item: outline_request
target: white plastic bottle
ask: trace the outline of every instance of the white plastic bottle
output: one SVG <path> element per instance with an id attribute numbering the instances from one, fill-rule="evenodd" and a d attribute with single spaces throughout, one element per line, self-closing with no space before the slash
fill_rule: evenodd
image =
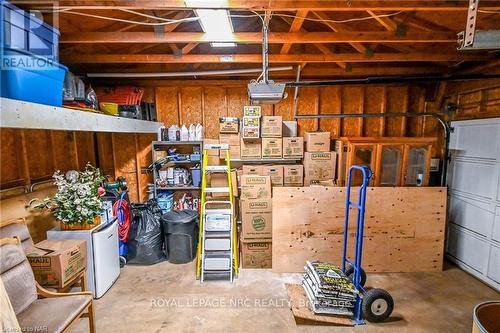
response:
<path id="1" fill-rule="evenodd" d="M 196 138 L 196 125 L 194 124 L 190 124 L 189 129 L 189 141 L 194 141 L 198 140 Z"/>
<path id="2" fill-rule="evenodd" d="M 181 133 L 180 137 L 181 137 L 180 141 L 189 141 L 189 132 L 188 128 L 184 125 L 181 128 Z"/>
<path id="3" fill-rule="evenodd" d="M 176 136 L 176 134 L 178 129 L 177 125 L 172 125 L 168 130 L 168 140 L 171 141 L 177 141 Z"/>

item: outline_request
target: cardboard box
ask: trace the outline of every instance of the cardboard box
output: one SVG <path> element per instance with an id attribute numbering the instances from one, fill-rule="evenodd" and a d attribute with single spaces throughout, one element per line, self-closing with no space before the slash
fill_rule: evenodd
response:
<path id="1" fill-rule="evenodd" d="M 250 199 L 271 198 L 271 181 L 269 176 L 247 175 L 241 175 L 241 199 Z"/>
<path id="2" fill-rule="evenodd" d="M 282 139 L 280 138 L 262 138 L 262 158 L 282 158 Z"/>
<path id="3" fill-rule="evenodd" d="M 282 129 L 282 133 L 283 137 L 297 137 L 298 133 L 298 128 L 297 121 L 283 121 Z"/>
<path id="4" fill-rule="evenodd" d="M 240 207 L 242 227 L 240 236 L 243 240 L 260 239 L 272 239 L 272 198 L 262 198 L 260 199 L 246 199 L 240 200 Z"/>
<path id="5" fill-rule="evenodd" d="M 246 241 L 240 241 L 241 252 L 241 256 L 242 268 L 272 268 L 272 242 L 264 240 L 259 241 L 254 241 L 250 242 Z"/>
<path id="6" fill-rule="evenodd" d="M 262 118 L 261 131 L 261 136 L 262 138 L 269 137 L 282 137 L 282 117 L 280 116 L 263 116 Z"/>
<path id="7" fill-rule="evenodd" d="M 284 181 L 283 179 L 284 175 L 283 170 L 283 165 L 271 165 L 269 166 L 263 166 L 262 169 L 263 175 L 267 175 L 270 176 L 271 180 L 271 185 L 274 186 L 283 186 Z"/>
<path id="8" fill-rule="evenodd" d="M 317 183 L 318 181 L 334 179 L 335 175 L 336 157 L 336 152 L 306 152 L 304 155 L 304 185 L 307 186 L 311 184 Z"/>
<path id="9" fill-rule="evenodd" d="M 39 284 L 46 287 L 63 288 L 79 273 L 86 269 L 86 257 L 87 249 L 85 240 L 45 240 L 36 244 L 31 248 L 25 250 L 26 255 L 31 266 L 36 279 Z"/>
<path id="10" fill-rule="evenodd" d="M 228 186 L 227 175 L 224 173 L 212 173 L 210 176 L 210 187 L 226 187 Z M 231 171 L 231 176 L 232 188 L 233 196 L 236 197 L 238 196 L 238 184 L 236 171 Z M 213 197 L 228 197 L 228 195 L 224 193 L 211 193 L 212 198 Z"/>
<path id="11" fill-rule="evenodd" d="M 243 115 L 245 116 L 260 117 L 261 115 L 261 106 L 244 106 L 243 111 Z"/>
<path id="12" fill-rule="evenodd" d="M 243 116 L 243 127 L 260 127 L 260 117 L 249 117 L 245 116 L 244 118 Z"/>
<path id="13" fill-rule="evenodd" d="M 262 146 L 261 141 L 260 139 L 241 139 L 240 146 L 241 159 L 260 159 L 261 157 Z"/>
<path id="14" fill-rule="evenodd" d="M 230 147 L 230 158 L 235 159 L 239 159 L 240 157 L 240 138 L 238 134 L 234 134 L 220 133 L 219 136 L 219 140 L 220 144 L 228 144 Z M 221 159 L 225 159 L 225 152 L 224 150 L 220 150 L 219 155 Z"/>
<path id="15" fill-rule="evenodd" d="M 239 133 L 239 118 L 233 117 L 220 117 L 219 120 L 219 132 L 222 133 Z"/>
<path id="16" fill-rule="evenodd" d="M 247 139 L 256 139 L 260 138 L 260 127 L 243 127 L 242 130 L 242 138 Z"/>
<path id="17" fill-rule="evenodd" d="M 284 137 L 283 140 L 283 158 L 303 158 L 304 148 L 304 142 L 302 137 Z"/>
<path id="18" fill-rule="evenodd" d="M 303 186 L 304 170 L 304 169 L 303 165 L 283 165 L 284 182 L 284 186 Z"/>
<path id="19" fill-rule="evenodd" d="M 306 152 L 330 152 L 330 132 L 306 132 L 304 138 L 306 145 Z"/>
<path id="20" fill-rule="evenodd" d="M 264 176 L 263 170 L 263 166 L 259 165 L 243 165 L 242 170 L 243 174 L 252 175 L 257 175 Z"/>

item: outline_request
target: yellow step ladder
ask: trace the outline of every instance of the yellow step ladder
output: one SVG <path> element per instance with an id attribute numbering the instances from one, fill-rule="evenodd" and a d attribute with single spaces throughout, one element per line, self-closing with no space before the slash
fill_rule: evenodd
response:
<path id="1" fill-rule="evenodd" d="M 200 219 L 198 240 L 196 274 L 196 278 L 203 282 L 206 280 L 228 280 L 232 282 L 234 277 L 238 275 L 239 262 L 238 259 L 238 246 L 236 220 L 234 206 L 234 199 L 232 189 L 232 183 L 229 148 L 228 144 L 209 144 L 204 145 L 202 165 L 202 178 L 201 201 Z M 227 187 L 207 187 L 207 174 L 222 173 L 227 174 Z M 216 150 L 225 152 L 225 165 L 220 165 L 212 166 L 208 165 L 208 150 Z M 227 193 L 228 200 L 207 200 L 207 193 Z"/>

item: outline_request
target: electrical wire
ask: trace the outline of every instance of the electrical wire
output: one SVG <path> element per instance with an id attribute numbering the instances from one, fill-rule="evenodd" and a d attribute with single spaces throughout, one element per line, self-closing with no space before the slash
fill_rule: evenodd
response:
<path id="1" fill-rule="evenodd" d="M 309 21 L 318 22 L 341 23 L 345 23 L 357 21 L 361 21 L 379 18 L 388 17 L 394 16 L 403 13 L 403 11 L 399 11 L 393 13 L 369 16 L 359 18 L 355 18 L 343 20 L 321 19 L 319 18 L 317 19 L 294 15 L 286 14 L 273 13 L 273 16 L 283 17 L 296 18 L 305 20 Z M 254 15 L 232 14 L 229 15 L 232 17 L 252 17 L 259 16 L 262 21 L 261 15 L 254 11 L 251 11 L 256 14 Z"/>
<path id="2" fill-rule="evenodd" d="M 95 18 L 100 19 L 113 21 L 132 24 L 136 25 L 155 26 L 162 26 L 172 24 L 176 24 L 186 22 L 191 22 L 199 20 L 199 17 L 193 17 L 175 20 L 173 20 L 166 22 L 142 22 L 124 19 L 110 17 L 85 13 L 72 11 L 73 10 L 63 10 L 62 13 L 82 16 Z M 162 18 L 155 18 L 160 20 Z"/>
<path id="3" fill-rule="evenodd" d="M 478 12 L 483 13 L 498 14 L 500 14 L 500 11 L 496 11 L 484 10 L 478 9 Z"/>
<path id="4" fill-rule="evenodd" d="M 52 11 L 57 12 L 82 16 L 131 24 L 150 26 L 161 26 L 171 24 L 176 24 L 186 22 L 198 21 L 200 17 L 192 17 L 181 19 L 169 19 L 146 14 L 131 10 L 125 9 L 120 9 L 118 10 L 157 20 L 163 22 L 144 22 L 105 16 L 74 11 L 70 8 L 62 8 Z M 403 13 L 403 11 L 399 11 L 393 13 L 362 17 L 343 20 L 321 19 L 317 19 L 293 15 L 272 13 L 273 16 L 285 17 L 302 19 L 308 21 L 328 23 L 336 23 L 338 24 L 351 22 L 369 20 L 379 18 L 395 16 Z M 238 14 L 229 14 L 230 17 L 236 17 L 240 18 L 251 17 L 258 17 L 265 25 L 265 20 L 258 12 L 251 10 L 252 14 L 248 15 Z M 483 11 L 480 10 L 480 12 L 496 13 L 497 12 Z"/>

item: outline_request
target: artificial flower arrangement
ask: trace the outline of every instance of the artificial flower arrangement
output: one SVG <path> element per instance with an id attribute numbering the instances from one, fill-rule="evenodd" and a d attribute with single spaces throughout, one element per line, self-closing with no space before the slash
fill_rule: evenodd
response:
<path id="1" fill-rule="evenodd" d="M 56 218 L 62 223 L 61 227 L 78 227 L 87 228 L 100 223 L 99 218 L 103 209 L 100 197 L 104 191 L 100 186 L 104 178 L 101 174 L 99 169 L 87 164 L 84 171 L 80 171 L 71 170 L 64 174 L 58 170 L 53 174 L 54 183 L 57 187 L 57 192 L 53 198 L 47 198 L 41 203 L 35 206 L 37 208 L 43 208 L 51 210 Z"/>

